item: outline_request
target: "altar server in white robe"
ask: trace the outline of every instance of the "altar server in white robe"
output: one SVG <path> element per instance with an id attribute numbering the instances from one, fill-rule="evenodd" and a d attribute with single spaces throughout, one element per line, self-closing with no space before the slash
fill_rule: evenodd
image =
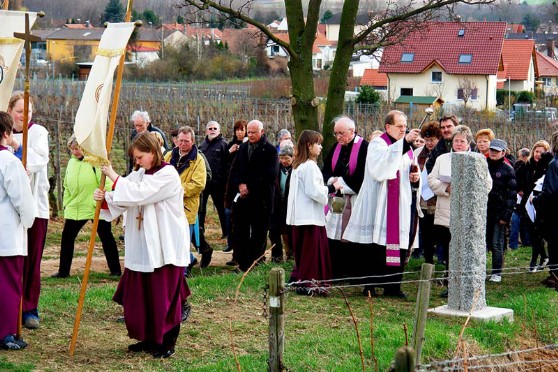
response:
<path id="1" fill-rule="evenodd" d="M 0 241 L 0 349 L 17 350 L 24 349 L 28 345 L 21 339 L 15 336 L 19 319 L 19 307 L 22 296 L 22 281 L 25 255 L 27 257 L 27 229 L 32 226 L 35 216 L 35 203 L 31 193 L 30 181 L 20 160 L 12 154 L 7 145 L 13 138 L 12 132 L 13 122 L 11 116 L 5 112 L 0 112 L 0 217 L 0 230 L 2 234 Z"/>
<path id="2" fill-rule="evenodd" d="M 406 297 L 399 287 L 408 250 L 415 241 L 416 229 L 411 222 L 417 215 L 421 215 L 420 207 L 413 206 L 413 200 L 416 200 L 420 191 L 420 174 L 416 166 L 411 173 L 411 168 L 415 163 L 411 145 L 421 132 L 417 129 L 413 129 L 406 133 L 407 119 L 403 112 L 394 110 L 388 113 L 385 119 L 385 132 L 371 141 L 368 149 L 365 174 L 363 184 L 355 202 L 352 213 L 343 237 L 346 240 L 365 245 L 361 248 L 369 251 L 369 276 L 388 276 L 380 278 L 367 278 L 364 282 L 364 295 L 375 295 L 375 286 L 384 286 L 384 296 Z M 413 196 L 412 188 L 417 190 Z"/>
<path id="3" fill-rule="evenodd" d="M 114 219 L 126 211 L 125 238 L 125 269 L 113 299 L 124 307 L 124 317 L 129 336 L 140 341 L 129 346 L 128 351 L 150 353 L 157 358 L 172 356 L 180 329 L 181 315 L 181 307 L 190 293 L 184 274 L 185 267 L 189 264 L 189 229 L 183 209 L 183 190 L 179 175 L 174 167 L 164 162 L 157 139 L 148 133 L 142 133 L 137 136 L 131 146 L 129 153 L 136 163 L 135 170 L 126 177 L 119 177 L 110 165 L 100 168 L 114 183 L 112 192 L 105 192 L 97 189 L 94 194 L 96 200 L 105 200 L 108 208 L 103 210 L 103 216 L 110 220 Z"/>

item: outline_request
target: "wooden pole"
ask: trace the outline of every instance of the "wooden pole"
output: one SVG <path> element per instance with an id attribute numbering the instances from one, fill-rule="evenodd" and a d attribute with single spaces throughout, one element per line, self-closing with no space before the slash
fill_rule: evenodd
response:
<path id="1" fill-rule="evenodd" d="M 395 359 L 394 363 L 394 367 L 392 370 L 395 372 L 411 372 L 415 371 L 415 351 L 411 347 L 405 346 L 397 350 Z"/>
<path id="2" fill-rule="evenodd" d="M 87 287 L 89 274 L 98 226 L 99 219 L 102 201 L 97 201 L 91 233 L 81 288 L 73 331 L 70 347 L 70 356 L 74 355 L 77 338 Z M 106 143 L 107 154 L 109 158 L 113 140 L 116 117 L 120 93 L 125 56 L 125 53 L 120 59 L 117 71 L 117 78 L 113 96 L 112 107 Z M 125 21 L 129 22 L 131 18 L 133 0 L 128 0 L 128 3 Z M 106 180 L 106 175 L 102 173 L 99 188 L 103 191 Z"/>
<path id="3" fill-rule="evenodd" d="M 273 372 L 284 371 L 283 363 L 284 341 L 284 288 L 285 274 L 283 268 L 274 268 L 270 271 L 269 284 L 269 313 L 270 317 L 269 330 L 269 352 L 268 371 Z"/>
<path id="4" fill-rule="evenodd" d="M 3 10 L 8 10 L 9 6 L 9 0 L 4 0 L 3 6 Z"/>
<path id="5" fill-rule="evenodd" d="M 421 273 L 416 305 L 415 316 L 415 321 L 412 335 L 411 346 L 416 352 L 416 360 L 417 364 L 421 364 L 421 354 L 427 318 L 427 313 L 429 304 L 431 285 L 431 281 L 434 265 L 425 263 L 421 268 Z"/>

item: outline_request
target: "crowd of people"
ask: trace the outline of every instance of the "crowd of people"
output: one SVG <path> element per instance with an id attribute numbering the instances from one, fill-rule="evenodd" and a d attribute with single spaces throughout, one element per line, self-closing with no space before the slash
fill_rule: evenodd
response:
<path id="1" fill-rule="evenodd" d="M 322 133 L 304 129 L 295 139 L 286 128 L 278 132 L 276 145 L 269 141 L 262 121 L 235 121 L 232 139 L 227 143 L 216 120 L 207 122 L 204 138 L 198 146 L 194 129 L 185 125 L 171 132 L 172 148 L 164 132 L 152 124 L 147 112 L 135 111 L 130 119 L 134 125 L 128 156 L 130 160 L 127 175 L 118 175 L 109 164 L 98 168 L 88 164 L 74 135 L 68 141 L 70 156 L 64 180 L 64 222 L 58 271 L 53 278 L 69 278 L 76 236 L 82 227 L 93 218 L 96 203 L 103 203 L 98 229 L 110 274 L 121 279 L 113 299 L 124 307 L 124 320 L 130 337 L 139 341 L 127 347 L 130 352 L 147 352 L 158 358 L 172 356 L 181 325 L 190 312 L 187 277 L 198 260 L 190 250 L 191 243 L 201 256 L 199 264 L 202 269 L 211 263 L 213 250 L 204 236 L 209 196 L 217 212 L 222 239 L 226 239 L 225 253 L 233 253 L 227 264 L 242 273 L 265 261 L 269 238 L 272 262 L 295 261 L 289 280 L 299 295 L 328 295 L 328 279 L 343 279 L 362 287 L 364 296 L 407 297 L 400 287 L 404 269 L 411 255 L 433 265 L 435 258 L 449 270 L 451 207 L 451 159 L 456 153 L 473 151 L 485 155 L 488 178 L 483 181 L 487 192 L 486 245 L 493 258 L 488 281 L 501 283 L 506 247 L 517 250 L 519 243 L 533 246 L 529 272 L 537 272 L 549 265 L 551 274 L 542 284 L 558 289 L 558 236 L 554 227 L 554 206 L 558 204 L 558 164 L 553 155 L 558 155 L 558 131 L 552 135 L 550 144 L 541 139 L 530 149 L 520 149 L 515 160 L 506 143 L 487 128 L 474 134 L 453 115 L 425 123 L 418 129 L 409 129 L 405 113 L 392 109 L 385 118 L 382 131 L 375 131 L 367 140 L 358 134 L 354 120 L 344 115 L 333 121 L 336 144 L 324 153 L 322 170 L 318 165 L 323 139 Z M 0 310 L 0 348 L 21 349 L 27 344 L 16 336 L 20 298 L 23 304 L 23 325 L 30 330 L 39 327 L 40 265 L 49 217 L 47 167 L 49 150 L 47 129 L 32 122 L 32 100 L 29 107 L 27 163 L 23 168 L 22 159 L 23 95 L 15 94 L 6 113 L 0 112 L 0 210 L 3 228 L 16 232 L 0 242 L 0 295 L 7 300 Z M 125 251 L 123 271 L 110 222 L 123 215 Z M 101 188 L 101 173 L 108 178 Z"/>

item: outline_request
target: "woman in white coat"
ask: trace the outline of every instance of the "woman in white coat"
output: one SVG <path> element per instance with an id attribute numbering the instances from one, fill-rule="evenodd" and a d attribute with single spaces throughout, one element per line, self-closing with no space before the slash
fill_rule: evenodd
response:
<path id="1" fill-rule="evenodd" d="M 327 280 L 332 278 L 330 256 L 325 225 L 324 208 L 328 200 L 328 194 L 334 193 L 342 187 L 338 181 L 328 186 L 323 184 L 323 177 L 316 161 L 322 149 L 321 143 L 323 138 L 320 133 L 310 130 L 304 130 L 301 134 L 296 146 L 287 205 L 287 215 L 286 224 L 293 226 L 291 230 L 295 263 L 290 280 L 291 282 L 302 281 L 306 282 L 297 284 L 296 293 L 309 295 L 313 294 L 311 280 Z M 320 294 L 325 294 L 323 283 L 317 291 Z"/>

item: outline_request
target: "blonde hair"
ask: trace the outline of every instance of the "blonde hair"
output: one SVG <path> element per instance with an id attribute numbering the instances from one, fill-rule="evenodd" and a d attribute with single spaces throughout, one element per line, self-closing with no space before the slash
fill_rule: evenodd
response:
<path id="1" fill-rule="evenodd" d="M 158 141 L 160 146 L 164 146 L 164 142 L 162 136 L 159 132 L 155 131 L 154 132 L 150 132 L 152 135 L 156 137 L 157 141 Z"/>
<path id="2" fill-rule="evenodd" d="M 545 140 L 540 140 L 536 142 L 535 143 L 533 146 L 528 158 L 528 161 L 531 160 L 537 147 L 542 147 L 545 149 L 545 153 L 546 152 L 550 150 L 550 146 L 548 142 Z"/>

